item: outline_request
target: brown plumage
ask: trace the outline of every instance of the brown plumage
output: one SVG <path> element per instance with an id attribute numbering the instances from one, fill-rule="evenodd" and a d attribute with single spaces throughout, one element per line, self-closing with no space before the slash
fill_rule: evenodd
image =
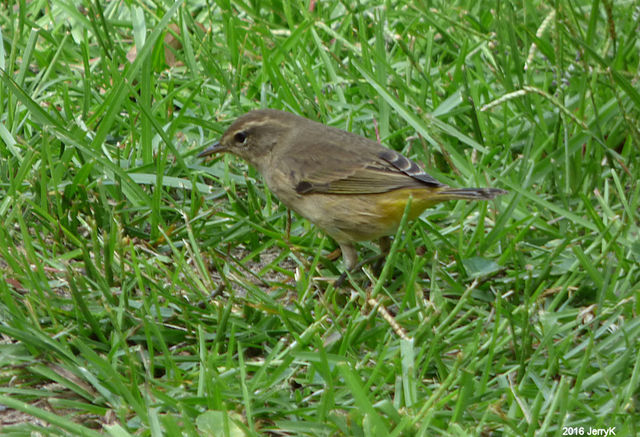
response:
<path id="1" fill-rule="evenodd" d="M 414 162 L 397 152 L 366 138 L 312 121 L 287 112 L 270 109 L 252 111 L 238 118 L 221 137 L 220 141 L 200 154 L 204 156 L 218 152 L 230 152 L 244 159 L 261 173 L 268 187 L 284 204 L 321 228 L 340 244 L 347 269 L 356 266 L 357 258 L 354 242 L 374 239 L 393 234 L 399 225 L 409 198 L 412 197 L 410 219 L 416 218 L 428 207 L 446 200 L 458 199 L 487 200 L 507 192 L 503 190 L 491 188 L 452 188 L 441 183 L 426 173 Z"/>

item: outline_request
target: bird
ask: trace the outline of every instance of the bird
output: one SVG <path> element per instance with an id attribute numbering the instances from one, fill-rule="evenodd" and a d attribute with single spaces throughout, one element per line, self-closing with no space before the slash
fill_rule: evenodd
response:
<path id="1" fill-rule="evenodd" d="M 341 250 L 345 267 L 349 271 L 357 266 L 356 242 L 380 239 L 381 247 L 388 246 L 388 236 L 394 234 L 399 226 L 410 198 L 409 220 L 414 220 L 427 208 L 444 201 L 461 199 L 476 200 L 489 200 L 508 192 L 497 188 L 454 188 L 440 182 L 428 174 L 416 163 L 398 152 L 367 138 L 313 121 L 289 112 L 273 109 L 259 109 L 250 111 L 236 119 L 216 142 L 197 156 L 204 157 L 217 153 L 227 152 L 244 159 L 260 173 L 271 192 L 286 206 L 314 224 L 336 241 Z"/>

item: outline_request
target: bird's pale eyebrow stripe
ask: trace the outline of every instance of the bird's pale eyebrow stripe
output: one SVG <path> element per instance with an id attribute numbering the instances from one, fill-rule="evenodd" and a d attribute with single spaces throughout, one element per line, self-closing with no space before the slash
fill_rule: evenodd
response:
<path id="1" fill-rule="evenodd" d="M 243 131 L 251 128 L 260 126 L 277 124 L 281 126 L 285 126 L 287 125 L 278 120 L 274 118 L 261 118 L 263 119 L 252 120 L 244 122 L 241 127 Z"/>

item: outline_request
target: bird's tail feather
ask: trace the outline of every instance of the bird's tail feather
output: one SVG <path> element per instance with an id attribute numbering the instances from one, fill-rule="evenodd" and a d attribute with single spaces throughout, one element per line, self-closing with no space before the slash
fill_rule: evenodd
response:
<path id="1" fill-rule="evenodd" d="M 460 199 L 481 200 L 487 200 L 492 199 L 500 195 L 507 194 L 508 192 L 504 190 L 495 188 L 450 188 L 448 187 L 438 191 L 438 197 L 448 200 Z"/>

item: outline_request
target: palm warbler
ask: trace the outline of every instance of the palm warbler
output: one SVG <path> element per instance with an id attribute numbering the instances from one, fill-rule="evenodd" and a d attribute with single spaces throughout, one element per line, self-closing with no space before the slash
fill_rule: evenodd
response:
<path id="1" fill-rule="evenodd" d="M 415 219 L 428 207 L 443 201 L 455 199 L 488 200 L 507 191 L 491 188 L 452 188 L 441 183 L 426 173 L 414 162 L 399 153 L 363 137 L 309 120 L 287 112 L 269 109 L 251 111 L 237 119 L 214 145 L 200 153 L 200 157 L 219 152 L 229 152 L 244 159 L 261 173 L 271 191 L 288 207 L 318 226 L 339 244 L 347 270 L 355 267 L 358 260 L 354 242 L 376 239 L 393 234 L 399 225 L 409 198 L 413 198 L 408 219 Z"/>

